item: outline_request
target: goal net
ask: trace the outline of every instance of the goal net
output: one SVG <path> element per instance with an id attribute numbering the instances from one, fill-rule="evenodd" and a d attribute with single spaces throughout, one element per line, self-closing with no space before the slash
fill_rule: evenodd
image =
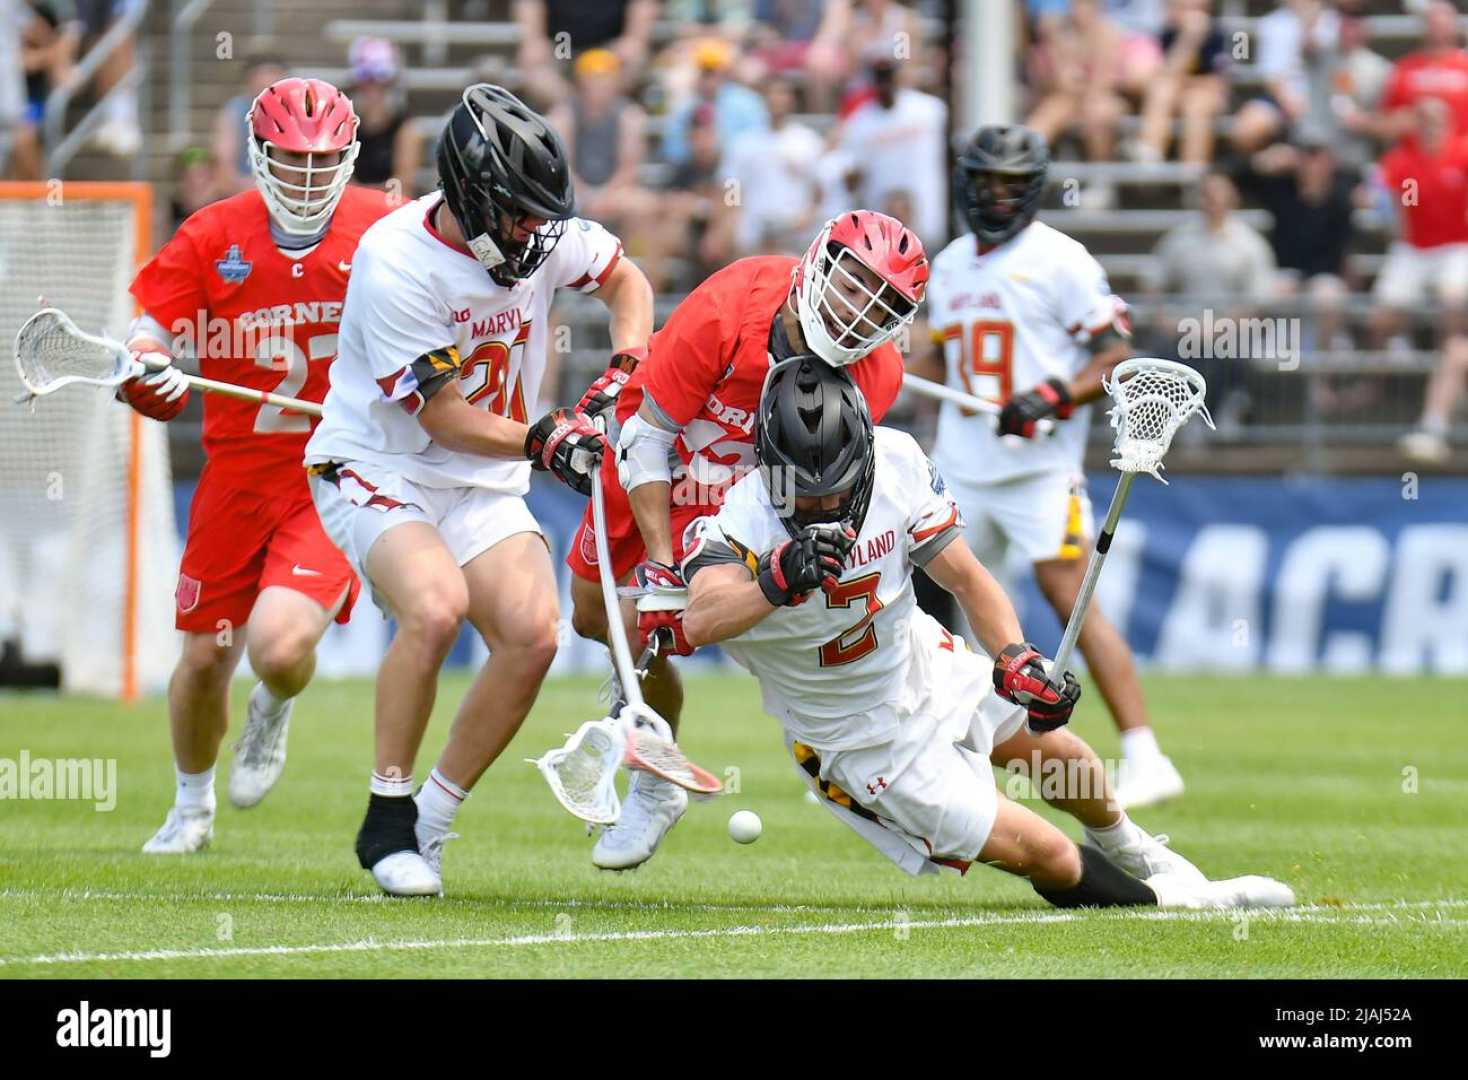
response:
<path id="1" fill-rule="evenodd" d="M 104 389 L 72 385 L 25 406 L 14 404 L 23 389 L 14 367 L 14 338 L 22 322 L 44 301 L 67 312 L 83 330 L 122 338 L 135 310 L 127 285 L 149 252 L 150 191 L 143 183 L 0 183 L 0 489 L 0 640 L 29 664 L 56 663 L 64 691 L 126 698 L 163 688 L 178 653 L 172 597 L 179 550 L 165 427 L 140 417 Z"/>

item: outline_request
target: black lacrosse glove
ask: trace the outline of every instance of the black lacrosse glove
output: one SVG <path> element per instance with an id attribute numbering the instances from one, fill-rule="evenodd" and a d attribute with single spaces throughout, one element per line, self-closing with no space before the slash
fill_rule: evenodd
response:
<path id="1" fill-rule="evenodd" d="M 834 584 L 843 572 L 845 560 L 857 536 L 848 526 L 832 523 L 807 525 L 796 538 L 783 542 L 763 555 L 758 562 L 757 581 L 766 599 L 774 606 L 792 606 L 803 602 L 808 594 L 828 582 Z"/>
<path id="2" fill-rule="evenodd" d="M 563 407 L 551 411 L 529 428 L 523 450 L 535 469 L 549 472 L 581 494 L 590 496 L 592 489 L 592 475 L 599 466 L 607 445 L 604 436 L 585 415 Z"/>
<path id="3" fill-rule="evenodd" d="M 1081 693 L 1081 688 L 1073 674 L 1067 671 L 1058 683 L 1045 672 L 1043 656 L 1031 642 L 1007 645 L 995 660 L 993 674 L 996 692 L 1003 698 L 1027 708 L 1029 728 L 1034 732 L 1046 732 L 1057 729 L 1068 722 Z"/>
<path id="4" fill-rule="evenodd" d="M 1003 406 L 998 419 L 998 434 L 1003 435 L 1016 435 L 1027 438 L 1033 437 L 1039 420 L 1052 417 L 1063 420 L 1072 416 L 1075 407 L 1065 383 L 1057 378 L 1050 378 L 1030 390 L 1014 396 Z"/>
<path id="5" fill-rule="evenodd" d="M 575 407 L 575 411 L 583 413 L 593 418 L 614 407 L 620 393 L 646 355 L 646 348 L 631 348 L 622 350 L 613 356 L 606 371 L 588 387 Z"/>

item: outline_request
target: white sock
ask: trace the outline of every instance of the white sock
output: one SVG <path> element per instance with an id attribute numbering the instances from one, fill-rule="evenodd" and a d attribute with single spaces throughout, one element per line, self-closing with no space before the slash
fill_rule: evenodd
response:
<path id="1" fill-rule="evenodd" d="M 1120 741 L 1123 757 L 1129 761 L 1148 762 L 1163 756 L 1154 733 L 1150 727 L 1142 727 L 1121 732 Z"/>
<path id="2" fill-rule="evenodd" d="M 1138 829 L 1123 810 L 1119 820 L 1114 825 L 1098 829 L 1087 826 L 1086 833 L 1105 853 L 1109 854 L 1131 843 Z"/>
<path id="3" fill-rule="evenodd" d="M 211 767 L 202 772 L 193 774 L 184 772 L 176 766 L 176 777 L 177 781 L 175 807 L 182 809 L 215 811 L 216 805 L 214 790 L 215 767 Z"/>
<path id="4" fill-rule="evenodd" d="M 375 771 L 371 775 L 370 788 L 371 793 L 391 797 L 412 796 L 413 782 L 411 774 L 405 777 L 385 776 Z"/>
<path id="5" fill-rule="evenodd" d="M 438 836 L 448 831 L 456 814 L 469 792 L 445 777 L 438 768 L 433 768 L 429 777 L 415 797 L 418 809 L 418 831 L 425 836 Z"/>
<path id="6" fill-rule="evenodd" d="M 263 682 L 258 682 L 252 694 L 260 708 L 268 714 L 277 714 L 288 705 L 291 699 L 287 698 L 283 699 L 277 698 Z"/>

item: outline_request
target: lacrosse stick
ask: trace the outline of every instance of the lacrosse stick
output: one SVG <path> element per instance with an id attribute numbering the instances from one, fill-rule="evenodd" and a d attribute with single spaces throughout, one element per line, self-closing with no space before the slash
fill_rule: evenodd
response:
<path id="1" fill-rule="evenodd" d="M 975 396 L 934 381 L 926 379 L 911 373 L 905 373 L 903 381 L 906 388 L 927 397 L 956 404 L 964 408 L 991 416 L 996 430 L 998 417 L 1002 409 L 1001 405 L 993 401 Z M 1036 435 L 1051 436 L 1056 428 L 1055 420 L 1043 419 L 1036 423 Z"/>
<path id="2" fill-rule="evenodd" d="M 1200 414 L 1210 429 L 1214 426 L 1205 404 L 1206 382 L 1197 371 L 1180 363 L 1157 358 L 1133 358 L 1120 363 L 1102 383 L 1114 403 L 1109 415 L 1116 435 L 1112 465 L 1122 473 L 1087 567 L 1080 591 L 1051 670 L 1062 679 L 1066 672 L 1098 578 L 1135 475 L 1145 471 L 1164 483 L 1161 464 L 1174 435 L 1195 414 Z"/>
<path id="3" fill-rule="evenodd" d="M 167 365 L 136 362 L 122 342 L 82 332 L 64 312 L 54 308 L 43 308 L 22 324 L 15 341 L 15 364 L 20 379 L 28 392 L 16 400 L 22 404 L 75 383 L 113 388 L 149 370 L 160 370 Z M 271 405 L 315 417 L 322 416 L 320 404 L 184 373 L 190 385 L 200 390 Z"/>
<path id="4" fill-rule="evenodd" d="M 723 785 L 715 776 L 688 760 L 673 740 L 669 724 L 645 703 L 639 683 L 657 652 L 656 638 L 634 666 L 626 637 L 605 527 L 605 505 L 600 468 L 593 473 L 593 529 L 615 673 L 625 701 L 615 716 L 584 723 L 563 747 L 551 750 L 534 762 L 562 806 L 575 816 L 594 824 L 611 824 L 619 818 L 621 806 L 614 784 L 619 765 L 650 772 L 701 797 L 720 793 Z"/>

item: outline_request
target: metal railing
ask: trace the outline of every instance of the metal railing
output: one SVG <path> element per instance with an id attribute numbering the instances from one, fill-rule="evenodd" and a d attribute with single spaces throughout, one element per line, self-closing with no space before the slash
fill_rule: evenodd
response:
<path id="1" fill-rule="evenodd" d="M 148 13 L 149 0 L 139 0 L 106 30 L 96 43 L 81 59 L 68 80 L 52 89 L 45 102 L 42 127 L 48 176 L 59 177 L 66 165 L 102 122 L 108 103 L 121 94 L 136 92 L 142 97 L 148 92 L 147 70 L 150 53 L 146 42 L 138 39 L 136 32 Z M 80 90 L 91 82 L 103 63 L 130 38 L 135 39 L 135 60 L 132 70 L 94 104 L 70 132 L 66 131 L 66 119 L 72 102 Z M 140 179 L 143 174 L 143 158 L 139 154 L 134 161 L 134 175 Z"/>
<path id="2" fill-rule="evenodd" d="M 194 26 L 213 4 L 214 0 L 174 0 L 169 42 L 171 77 L 169 111 L 170 145 L 173 150 L 181 149 L 191 140 L 190 119 L 192 104 L 191 37 Z"/>

